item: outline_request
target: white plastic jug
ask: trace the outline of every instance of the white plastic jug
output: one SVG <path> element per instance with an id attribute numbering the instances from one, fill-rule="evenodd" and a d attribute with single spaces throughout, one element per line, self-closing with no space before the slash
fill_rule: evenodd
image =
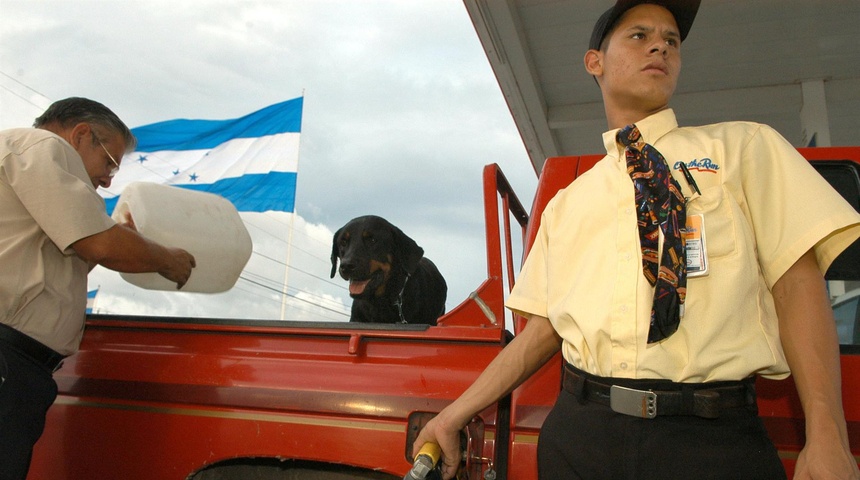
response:
<path id="1" fill-rule="evenodd" d="M 182 188 L 146 182 L 134 182 L 125 187 L 118 201 L 112 216 L 117 222 L 124 222 L 126 212 L 130 213 L 138 232 L 148 238 L 165 246 L 185 249 L 195 257 L 196 265 L 188 281 L 180 291 L 187 292 L 218 293 L 232 288 L 250 257 L 252 250 L 251 238 L 235 207 L 227 200 L 217 195 Z M 121 273 L 121 277 L 128 282 L 146 289 L 155 290 L 176 291 L 176 284 L 156 273 Z"/>

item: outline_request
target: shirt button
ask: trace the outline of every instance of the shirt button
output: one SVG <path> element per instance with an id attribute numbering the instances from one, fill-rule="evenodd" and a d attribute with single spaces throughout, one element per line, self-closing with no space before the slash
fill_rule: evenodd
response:
<path id="1" fill-rule="evenodd" d="M 626 208 L 624 212 L 628 215 L 632 214 L 632 209 L 630 208 Z"/>
<path id="2" fill-rule="evenodd" d="M 626 305 L 622 305 L 620 308 L 621 312 L 626 313 L 628 311 L 628 307 Z"/>
<path id="3" fill-rule="evenodd" d="M 628 364 L 626 362 L 622 362 L 620 365 L 621 369 L 626 370 L 628 368 Z"/>

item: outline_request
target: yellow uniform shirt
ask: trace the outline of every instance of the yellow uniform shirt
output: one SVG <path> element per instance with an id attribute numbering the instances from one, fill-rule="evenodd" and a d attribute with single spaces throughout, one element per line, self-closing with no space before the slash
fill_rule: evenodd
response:
<path id="1" fill-rule="evenodd" d="M 860 236 L 860 216 L 776 131 L 764 125 L 742 122 L 679 128 L 672 110 L 665 110 L 636 123 L 644 139 L 664 155 L 687 200 L 687 216 L 703 215 L 708 269 L 707 275 L 688 278 L 685 310 L 677 332 L 662 342 L 646 345 L 654 289 L 643 276 L 632 181 L 626 171 L 623 148 L 615 143 L 615 130 L 603 134 L 608 156 L 556 195 L 543 212 L 541 228 L 506 305 L 520 314 L 546 316 L 563 339 L 562 356 L 577 367 L 599 376 L 634 378 L 663 378 L 683 383 L 741 379 L 755 373 L 778 379 L 790 373 L 780 343 L 777 318 L 770 288 L 796 260 L 813 246 L 823 273 L 840 252 Z M 685 162 L 702 194 L 694 194 L 679 168 Z"/>
<path id="2" fill-rule="evenodd" d="M 68 355 L 77 351 L 82 336 L 85 316 L 88 264 L 75 255 L 70 245 L 80 239 L 106 230 L 116 224 L 106 213 L 104 202 L 94 188 L 78 153 L 61 137 L 42 129 L 15 129 L 0 132 L 0 267 L 0 321 L 32 337 L 61 354 Z"/>

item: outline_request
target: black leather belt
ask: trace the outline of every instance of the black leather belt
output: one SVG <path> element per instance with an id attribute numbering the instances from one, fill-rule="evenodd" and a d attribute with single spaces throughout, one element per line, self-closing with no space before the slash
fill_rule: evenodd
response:
<path id="1" fill-rule="evenodd" d="M 587 374 L 566 363 L 564 370 L 563 389 L 575 395 L 583 404 L 590 401 L 609 406 L 618 413 L 649 419 L 657 416 L 680 415 L 688 415 L 706 418 L 718 418 L 722 410 L 731 408 L 755 406 L 756 402 L 754 377 L 739 381 L 727 381 L 693 384 L 680 383 L 658 380 L 636 380 L 605 378 Z"/>
<path id="2" fill-rule="evenodd" d="M 25 334 L 20 332 L 15 329 L 4 324 L 0 323 L 0 340 L 38 364 L 53 372 L 59 369 L 65 356 L 64 356 Z"/>

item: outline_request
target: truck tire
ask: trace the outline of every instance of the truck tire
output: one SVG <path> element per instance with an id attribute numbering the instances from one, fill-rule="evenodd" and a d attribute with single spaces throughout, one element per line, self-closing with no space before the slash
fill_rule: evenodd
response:
<path id="1" fill-rule="evenodd" d="M 346 466 L 308 462 L 280 461 L 276 459 L 249 459 L 213 465 L 188 477 L 187 480 L 400 480 L 403 478 L 388 474 Z"/>

